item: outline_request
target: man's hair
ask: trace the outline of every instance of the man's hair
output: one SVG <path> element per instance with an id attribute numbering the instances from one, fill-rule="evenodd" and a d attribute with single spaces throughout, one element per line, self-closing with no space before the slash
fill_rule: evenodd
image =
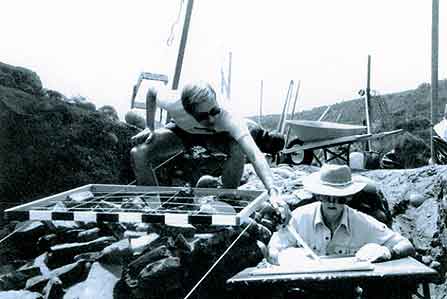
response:
<path id="1" fill-rule="evenodd" d="M 285 143 L 285 139 L 283 135 L 279 133 L 265 131 L 261 138 L 260 138 L 258 146 L 261 151 L 265 153 L 272 154 L 272 155 L 276 154 L 284 148 Z"/>
<path id="2" fill-rule="evenodd" d="M 194 111 L 194 107 L 195 105 L 205 101 L 216 100 L 216 94 L 214 90 L 211 85 L 205 82 L 201 81 L 196 83 L 186 85 L 183 89 L 181 95 L 182 104 L 186 112 L 192 114 Z"/>

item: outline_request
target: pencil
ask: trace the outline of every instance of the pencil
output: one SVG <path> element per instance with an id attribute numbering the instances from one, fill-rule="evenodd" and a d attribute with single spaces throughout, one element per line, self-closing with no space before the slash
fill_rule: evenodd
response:
<path id="1" fill-rule="evenodd" d="M 319 256 L 314 253 L 313 251 L 294 228 L 289 225 L 287 225 L 287 228 L 288 230 L 296 240 L 299 245 L 301 245 L 306 252 L 308 256 L 317 261 L 321 260 L 320 259 Z"/>

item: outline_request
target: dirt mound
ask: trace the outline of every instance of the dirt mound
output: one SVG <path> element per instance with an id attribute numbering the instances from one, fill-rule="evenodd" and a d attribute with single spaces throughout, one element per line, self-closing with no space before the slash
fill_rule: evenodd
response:
<path id="1" fill-rule="evenodd" d="M 133 180 L 133 174 L 130 165 L 130 137 L 138 132 L 137 128 L 112 119 L 103 113 L 89 109 L 89 105 L 68 100 L 60 93 L 43 89 L 39 78 L 34 72 L 0 63 L 0 195 L 4 202 L 2 208 L 90 183 L 127 184 Z"/>

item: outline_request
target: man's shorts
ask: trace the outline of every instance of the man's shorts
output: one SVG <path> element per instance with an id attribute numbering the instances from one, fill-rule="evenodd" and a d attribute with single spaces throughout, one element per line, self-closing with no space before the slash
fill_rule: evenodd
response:
<path id="1" fill-rule="evenodd" d="M 170 122 L 165 125 L 165 128 L 171 131 L 178 137 L 182 140 L 183 145 L 188 149 L 197 146 L 201 146 L 209 150 L 214 151 L 221 152 L 226 154 L 230 153 L 231 146 L 237 141 L 227 132 L 220 132 L 212 134 L 193 134 L 186 131 L 177 126 L 174 122 Z"/>

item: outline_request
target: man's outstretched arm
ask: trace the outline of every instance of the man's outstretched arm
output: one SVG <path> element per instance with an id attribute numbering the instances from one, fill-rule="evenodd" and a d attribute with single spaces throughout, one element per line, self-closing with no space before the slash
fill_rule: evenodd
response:
<path id="1" fill-rule="evenodd" d="M 156 102 L 157 92 L 154 88 L 150 88 L 147 93 L 146 98 L 146 127 L 150 129 L 152 131 L 154 130 L 155 122 Z"/>
<path id="2" fill-rule="evenodd" d="M 273 174 L 267 161 L 264 156 L 255 143 L 253 139 L 250 135 L 243 135 L 238 141 L 243 150 L 251 164 L 252 164 L 254 168 L 256 173 L 269 193 L 270 194 L 275 190 Z"/>

